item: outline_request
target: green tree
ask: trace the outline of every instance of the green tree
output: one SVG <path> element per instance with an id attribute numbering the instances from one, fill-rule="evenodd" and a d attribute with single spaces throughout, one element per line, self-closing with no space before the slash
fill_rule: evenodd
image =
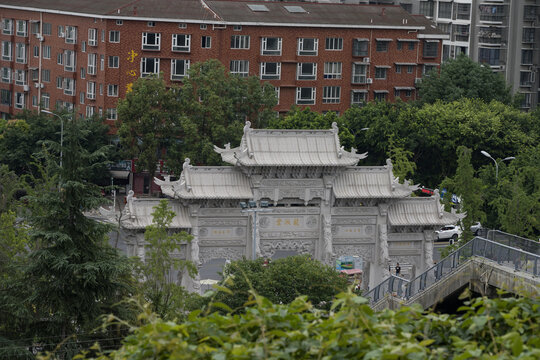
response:
<path id="1" fill-rule="evenodd" d="M 244 78 L 229 74 L 223 65 L 218 60 L 212 59 L 202 63 L 196 63 L 191 66 L 188 77 L 184 79 L 181 91 L 181 116 L 179 126 L 176 127 L 179 140 L 170 147 L 171 166 L 179 171 L 186 157 L 190 158 L 193 164 L 217 165 L 221 163 L 221 157 L 214 150 L 214 145 L 222 146 L 226 143 L 230 142 L 235 146 L 239 143 L 245 121 L 249 119 L 255 128 L 264 127 L 275 114 L 272 109 L 278 103 L 273 86 L 267 83 L 261 85 L 260 80 L 255 77 Z"/>
<path id="2" fill-rule="evenodd" d="M 177 284 L 176 273 L 187 271 L 193 277 L 197 272 L 196 266 L 192 262 L 176 258 L 173 253 L 179 253 L 193 237 L 185 232 L 171 233 L 169 227 L 176 214 L 169 208 L 167 200 L 162 200 L 154 208 L 152 225 L 147 226 L 145 233 L 145 240 L 147 244 L 145 254 L 145 260 L 139 264 L 139 277 L 143 295 L 150 303 L 154 312 L 164 319 L 183 318 L 185 302 L 189 295 L 183 287 Z"/>
<path id="3" fill-rule="evenodd" d="M 388 157 L 392 160 L 393 170 L 394 176 L 398 177 L 401 183 L 408 179 L 413 175 L 416 168 L 416 164 L 410 160 L 413 156 L 413 152 L 406 150 L 394 142 L 392 135 L 389 140 L 389 148 L 387 153 Z"/>
<path id="4" fill-rule="evenodd" d="M 335 295 L 348 287 L 348 281 L 338 271 L 307 256 L 301 256 L 289 257 L 272 261 L 268 265 L 264 259 L 235 261 L 225 267 L 223 274 L 225 278 L 224 282 L 230 289 L 231 293 L 219 293 L 217 299 L 233 309 L 241 309 L 248 300 L 252 289 L 268 298 L 272 303 L 291 303 L 297 296 L 306 295 L 309 300 L 318 306 L 329 305 Z"/>
<path id="5" fill-rule="evenodd" d="M 483 192 L 483 185 L 481 180 L 475 177 L 475 172 L 471 162 L 471 150 L 463 146 L 459 146 L 457 150 L 458 164 L 455 176 L 451 179 L 445 179 L 440 186 L 447 189 L 445 196 L 446 203 L 448 206 L 450 195 L 455 194 L 460 197 L 460 212 L 466 212 L 466 216 L 462 221 L 464 229 L 463 237 L 466 242 L 473 237 L 469 227 L 476 221 L 485 222 L 485 213 L 482 211 L 484 200 L 482 196 Z"/>
<path id="6" fill-rule="evenodd" d="M 423 76 L 418 92 L 421 103 L 435 103 L 436 101 L 451 102 L 462 98 L 481 99 L 488 103 L 494 100 L 510 105 L 512 100 L 510 87 L 506 83 L 504 78 L 501 74 L 493 72 L 489 65 L 480 64 L 475 62 L 466 55 L 462 55 L 455 59 L 451 59 L 441 65 L 440 71 L 434 70 Z"/>
<path id="7" fill-rule="evenodd" d="M 106 148 L 91 152 L 83 146 L 92 133 L 84 129 L 83 120 L 72 120 L 65 124 L 63 160 L 62 168 L 57 167 L 57 157 L 47 162 L 48 166 L 59 173 L 53 186 L 48 182 L 44 182 L 45 187 L 38 187 L 27 198 L 29 209 L 29 219 L 30 252 L 27 266 L 23 268 L 22 281 L 11 281 L 8 295 L 16 294 L 20 297 L 18 306 L 24 308 L 19 313 L 22 318 L 19 331 L 12 333 L 14 337 L 30 337 L 39 342 L 51 336 L 56 337 L 54 343 L 60 337 L 77 334 L 83 337 L 99 324 L 99 315 L 122 311 L 116 303 L 132 290 L 131 264 L 107 244 L 109 227 L 85 216 L 85 212 L 97 207 L 102 201 L 98 187 L 87 180 L 95 167 L 105 160 Z M 10 310 L 13 304 L 0 301 L 0 311 Z"/>
<path id="8" fill-rule="evenodd" d="M 161 76 L 141 78 L 134 82 L 132 89 L 124 99 L 120 99 L 118 103 L 118 114 L 122 122 L 118 131 L 121 143 L 126 152 L 126 156 L 137 159 L 136 166 L 137 171 L 147 170 L 152 176 L 156 170 L 158 161 L 162 157 L 162 150 L 174 140 L 173 125 L 179 121 L 179 96 L 177 87 L 167 88 Z"/>
<path id="9" fill-rule="evenodd" d="M 270 120 L 268 128 L 273 129 L 321 129 L 326 130 L 332 128 L 332 123 L 336 122 L 339 129 L 339 134 L 340 144 L 349 150 L 354 144 L 354 137 L 344 121 L 335 112 L 328 112 L 323 114 L 312 111 L 307 107 L 303 109 L 299 107 L 293 107 L 287 114 L 285 117 L 274 118 Z"/>

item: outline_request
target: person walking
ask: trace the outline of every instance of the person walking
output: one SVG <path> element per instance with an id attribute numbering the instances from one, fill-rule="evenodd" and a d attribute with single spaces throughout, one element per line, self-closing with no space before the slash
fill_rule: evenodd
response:
<path id="1" fill-rule="evenodd" d="M 395 272 L 396 276 L 399 276 L 401 271 L 401 267 L 400 267 L 399 263 L 397 263 L 395 268 Z"/>

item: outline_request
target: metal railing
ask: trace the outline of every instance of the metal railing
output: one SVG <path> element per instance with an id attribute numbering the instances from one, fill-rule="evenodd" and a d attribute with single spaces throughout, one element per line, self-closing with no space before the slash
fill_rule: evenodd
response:
<path id="1" fill-rule="evenodd" d="M 489 230 L 485 236 L 482 236 L 489 240 L 493 241 L 512 247 L 521 249 L 527 252 L 535 254 L 540 256 L 540 242 L 532 240 L 515 235 L 503 232 L 499 230 Z"/>
<path id="2" fill-rule="evenodd" d="M 407 300 L 434 284 L 440 281 L 453 272 L 473 256 L 479 257 L 491 260 L 496 262 L 500 265 L 511 267 L 515 270 L 526 272 L 536 276 L 540 276 L 540 255 L 525 251 L 519 248 L 510 246 L 494 241 L 479 237 L 476 237 L 455 251 L 435 265 L 431 267 L 415 278 L 411 280 L 398 277 L 392 275 L 381 283 L 372 289 L 365 295 L 373 304 L 388 294 Z"/>

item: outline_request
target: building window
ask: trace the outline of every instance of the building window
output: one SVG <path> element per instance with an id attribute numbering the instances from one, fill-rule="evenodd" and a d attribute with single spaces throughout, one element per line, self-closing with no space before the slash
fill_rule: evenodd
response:
<path id="1" fill-rule="evenodd" d="M 452 10 L 453 2 L 439 2 L 438 7 L 438 17 L 440 18 L 451 19 L 452 17 Z"/>
<path id="2" fill-rule="evenodd" d="M 74 26 L 66 26 L 65 29 L 65 42 L 70 44 L 74 44 L 76 43 L 77 35 L 77 28 Z"/>
<path id="3" fill-rule="evenodd" d="M 187 29 L 187 24 L 185 23 L 179 23 L 178 26 L 180 29 Z"/>
<path id="4" fill-rule="evenodd" d="M 249 49 L 250 47 L 250 36 L 248 35 L 234 35 L 232 36 L 231 37 L 231 49 Z"/>
<path id="5" fill-rule="evenodd" d="M 341 79 L 342 77 L 342 63 L 340 62 L 325 62 L 324 65 L 324 79 Z"/>
<path id="6" fill-rule="evenodd" d="M 297 88 L 296 89 L 296 104 L 301 105 L 314 105 L 315 103 L 316 92 L 316 88 L 312 87 L 299 87 Z"/>
<path id="7" fill-rule="evenodd" d="M 87 81 L 87 93 L 86 95 L 88 99 L 92 99 L 92 100 L 96 98 L 96 83 L 94 82 L 89 81 L 88 83 Z"/>
<path id="8" fill-rule="evenodd" d="M 171 62 L 171 80 L 181 80 L 185 77 L 188 76 L 188 71 L 190 67 L 190 60 L 184 59 L 172 59 Z"/>
<path id="9" fill-rule="evenodd" d="M 408 43 L 408 50 L 414 50 L 415 48 L 415 42 L 411 42 L 413 41 L 409 42 Z"/>
<path id="10" fill-rule="evenodd" d="M 323 89 L 323 103 L 340 103 L 341 87 L 337 86 L 324 86 Z"/>
<path id="11" fill-rule="evenodd" d="M 142 49 L 145 50 L 149 50 L 156 51 L 160 50 L 160 42 L 161 34 L 159 33 L 150 33 L 144 32 L 142 35 Z"/>
<path id="12" fill-rule="evenodd" d="M 149 21 L 148 23 L 147 21 L 147 26 L 150 27 L 155 27 L 156 23 L 153 21 Z"/>
<path id="13" fill-rule="evenodd" d="M 105 65 L 105 57 L 104 55 L 100 55 L 100 70 L 103 71 L 104 71 Z"/>
<path id="14" fill-rule="evenodd" d="M 86 69 L 85 67 L 81 67 L 80 70 L 80 75 L 81 79 L 85 79 L 86 77 Z"/>
<path id="15" fill-rule="evenodd" d="M 25 64 L 26 62 L 26 45 L 23 43 L 16 43 L 16 62 L 19 63 Z"/>
<path id="16" fill-rule="evenodd" d="M 62 25 L 59 25 L 57 28 L 58 37 L 63 38 L 65 37 L 64 28 Z"/>
<path id="17" fill-rule="evenodd" d="M 120 31 L 109 31 L 109 42 L 112 43 L 119 43 L 120 41 Z"/>
<path id="18" fill-rule="evenodd" d="M 353 63 L 352 66 L 352 76 L 351 83 L 356 84 L 365 84 L 366 82 L 367 67 L 368 65 L 360 63 Z"/>
<path id="19" fill-rule="evenodd" d="M 11 68 L 6 67 L 2 67 L 1 70 L 1 81 L 5 83 L 10 83 L 11 81 Z"/>
<path id="20" fill-rule="evenodd" d="M 426 57 L 433 58 L 437 57 L 438 51 L 438 41 L 425 41 L 424 43 L 423 56 Z"/>
<path id="21" fill-rule="evenodd" d="M 299 38 L 298 40 L 297 55 L 316 56 L 318 52 L 318 39 L 314 38 Z"/>
<path id="22" fill-rule="evenodd" d="M 59 89 L 63 89 L 63 78 L 61 77 L 57 77 L 56 80 L 56 84 L 57 82 L 56 87 Z"/>
<path id="23" fill-rule="evenodd" d="M 362 106 L 366 102 L 366 98 L 367 92 L 362 90 L 352 90 L 351 95 L 351 106 Z"/>
<path id="24" fill-rule="evenodd" d="M 429 17 L 433 17 L 434 11 L 434 1 L 420 1 L 420 8 L 419 10 L 420 14 Z"/>
<path id="25" fill-rule="evenodd" d="M 34 95 L 32 97 L 32 105 L 33 107 L 37 107 L 38 105 L 37 97 L 38 96 Z"/>
<path id="26" fill-rule="evenodd" d="M 281 69 L 281 63 L 277 62 L 262 62 L 261 65 L 260 76 L 261 80 L 278 80 L 280 79 Z"/>
<path id="27" fill-rule="evenodd" d="M 95 107 L 93 106 L 86 106 L 86 117 L 88 118 L 92 118 L 90 117 L 94 116 L 95 112 Z"/>
<path id="28" fill-rule="evenodd" d="M 48 109 L 50 108 L 50 97 L 49 93 L 42 93 L 41 100 L 41 104 L 43 108 Z"/>
<path id="29" fill-rule="evenodd" d="M 400 65 L 396 64 L 395 67 L 395 72 L 397 73 L 401 73 L 401 71 L 402 65 Z"/>
<path id="30" fill-rule="evenodd" d="M 109 108 L 106 110 L 106 114 L 107 120 L 117 120 L 117 108 Z"/>
<path id="31" fill-rule="evenodd" d="M 282 38 L 274 37 L 263 37 L 261 43 L 261 55 L 281 55 L 282 51 Z"/>
<path id="32" fill-rule="evenodd" d="M 118 85 L 114 84 L 109 84 L 107 87 L 107 95 L 110 97 L 118 97 Z"/>
<path id="33" fill-rule="evenodd" d="M 317 63 L 298 63 L 297 68 L 297 80 L 316 80 L 317 67 Z"/>
<path id="34" fill-rule="evenodd" d="M 249 74 L 249 61 L 247 60 L 232 60 L 230 63 L 230 72 L 231 74 L 235 74 L 241 77 L 247 77 Z"/>
<path id="35" fill-rule="evenodd" d="M 39 48 L 38 46 L 34 46 L 33 49 L 33 56 L 35 57 L 39 57 Z"/>
<path id="36" fill-rule="evenodd" d="M 48 23 L 43 23 L 42 30 L 42 34 L 50 36 L 52 33 L 52 24 Z"/>
<path id="37" fill-rule="evenodd" d="M 8 41 L 2 41 L 2 60 L 8 61 L 12 61 L 12 43 Z"/>
<path id="38" fill-rule="evenodd" d="M 85 94 L 84 92 L 80 92 L 79 96 L 79 100 L 80 104 L 84 104 L 85 100 Z"/>
<path id="39" fill-rule="evenodd" d="M 172 37 L 172 51 L 185 52 L 190 52 L 191 35 L 187 34 L 173 34 Z"/>
<path id="40" fill-rule="evenodd" d="M 47 45 L 44 45 L 42 49 L 43 51 L 43 58 L 46 59 L 50 59 L 51 57 L 51 47 Z"/>
<path id="41" fill-rule="evenodd" d="M 45 82 L 50 82 L 50 70 L 47 69 L 43 69 L 42 72 L 42 81 Z"/>
<path id="42" fill-rule="evenodd" d="M 35 70 L 29 70 L 31 71 L 31 75 L 32 81 L 38 81 L 39 79 L 39 72 L 36 68 Z"/>
<path id="43" fill-rule="evenodd" d="M 274 87 L 275 94 L 277 101 L 276 105 L 279 105 L 280 101 L 280 87 Z"/>
<path id="44" fill-rule="evenodd" d="M 97 71 L 97 54 L 88 54 L 87 73 L 90 75 L 96 75 Z"/>
<path id="45" fill-rule="evenodd" d="M 123 25 L 123 20 L 116 20 L 116 25 L 120 26 Z"/>
<path id="46" fill-rule="evenodd" d="M 398 40 L 397 43 L 397 50 L 401 51 L 403 47 L 403 42 Z"/>
<path id="47" fill-rule="evenodd" d="M 432 71 L 436 71 L 437 67 L 436 65 L 430 64 L 424 64 L 423 67 L 423 74 L 426 75 L 430 73 Z"/>
<path id="48" fill-rule="evenodd" d="M 522 42 L 525 43 L 535 43 L 535 28 L 525 28 L 524 26 L 522 34 Z"/>
<path id="49" fill-rule="evenodd" d="M 353 56 L 366 56 L 368 55 L 369 45 L 369 41 L 366 39 L 354 39 L 353 42 Z"/>
<path id="50" fill-rule="evenodd" d="M 74 96 L 75 94 L 75 80 L 74 80 L 70 78 L 64 78 L 64 94 L 67 95 Z"/>
<path id="51" fill-rule="evenodd" d="M 117 56 L 109 56 L 108 59 L 108 67 L 111 68 L 118 68 L 119 66 L 119 57 Z"/>
<path id="52" fill-rule="evenodd" d="M 326 38 L 325 45 L 325 49 L 331 51 L 339 51 L 343 50 L 343 38 L 337 38 L 331 37 L 333 38 Z"/>
<path id="53" fill-rule="evenodd" d="M 27 21 L 23 20 L 17 20 L 16 23 L 16 34 L 17 36 L 26 37 L 28 34 Z"/>
<path id="54" fill-rule="evenodd" d="M 201 47 L 204 48 L 211 48 L 211 37 L 209 36 L 202 36 L 201 39 Z"/>
<path id="55" fill-rule="evenodd" d="M 375 101 L 386 101 L 387 97 L 387 92 L 385 91 L 375 91 L 374 93 L 374 97 Z"/>
<path id="56" fill-rule="evenodd" d="M 25 107 L 25 98 L 24 93 L 16 92 L 15 95 L 15 108 L 22 109 Z"/>
<path id="57" fill-rule="evenodd" d="M 156 58 L 142 58 L 141 61 L 141 77 L 146 77 L 159 74 L 159 67 L 160 59 Z"/>
<path id="58" fill-rule="evenodd" d="M 388 51 L 388 47 L 389 41 L 376 40 L 376 51 L 379 52 L 386 52 Z"/>
<path id="59" fill-rule="evenodd" d="M 91 28 L 89 29 L 88 30 L 88 45 L 91 46 L 97 46 L 97 29 Z"/>
<path id="60" fill-rule="evenodd" d="M 64 60 L 64 54 L 62 53 L 58 53 L 57 56 L 57 64 L 59 65 L 63 65 L 64 61 L 63 58 Z"/>
<path id="61" fill-rule="evenodd" d="M 200 24 L 200 29 L 203 30 L 207 30 L 207 24 Z"/>
<path id="62" fill-rule="evenodd" d="M 0 89 L 0 98 L 1 98 L 0 102 L 2 105 L 6 105 L 11 106 L 12 98 L 12 93 L 10 90 L 4 89 Z"/>
<path id="63" fill-rule="evenodd" d="M 456 16 L 457 20 L 470 20 L 471 4 L 466 4 L 458 3 L 457 6 L 457 14 Z"/>
<path id="64" fill-rule="evenodd" d="M 2 22 L 2 33 L 5 35 L 12 35 L 13 33 L 13 20 L 11 19 L 4 18 Z"/>
<path id="65" fill-rule="evenodd" d="M 234 31 L 241 31 L 242 29 L 242 25 L 234 25 L 233 28 Z"/>
<path id="66" fill-rule="evenodd" d="M 407 72 L 408 74 L 412 74 L 414 70 L 414 65 L 408 65 L 407 68 Z"/>
<path id="67" fill-rule="evenodd" d="M 524 65 L 529 65 L 533 64 L 533 50 L 529 49 L 522 49 L 521 52 L 521 64 Z"/>
<path id="68" fill-rule="evenodd" d="M 520 71 L 520 81 L 519 85 L 522 87 L 531 87 L 535 82 L 535 73 L 530 71 Z"/>
<path id="69" fill-rule="evenodd" d="M 33 35 L 35 35 L 39 34 L 39 30 L 40 26 L 39 22 L 32 22 L 31 25 L 31 31 Z"/>
<path id="70" fill-rule="evenodd" d="M 105 41 L 105 30 L 103 30 L 105 29 L 101 30 L 101 42 L 104 43 Z"/>
<path id="71" fill-rule="evenodd" d="M 18 85 L 22 86 L 26 85 L 26 72 L 23 70 L 15 70 L 15 84 Z"/>
<path id="72" fill-rule="evenodd" d="M 99 84 L 99 91 L 100 95 L 103 95 L 103 84 Z"/>

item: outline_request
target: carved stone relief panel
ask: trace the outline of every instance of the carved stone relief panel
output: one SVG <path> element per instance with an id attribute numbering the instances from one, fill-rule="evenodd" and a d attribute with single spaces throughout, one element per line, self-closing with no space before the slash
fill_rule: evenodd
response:
<path id="1" fill-rule="evenodd" d="M 244 227 L 199 227 L 199 235 L 200 239 L 228 239 L 241 237 L 245 237 L 245 231 L 246 231 Z"/>
<path id="2" fill-rule="evenodd" d="M 203 208 L 199 209 L 199 215 L 202 216 L 211 216 L 213 215 L 223 217 L 237 217 L 242 216 L 241 210 L 239 206 L 238 208 Z"/>
<path id="3" fill-rule="evenodd" d="M 319 236 L 319 231 L 276 231 L 272 232 L 271 231 L 267 232 L 260 232 L 260 239 L 287 239 L 308 238 L 313 238 Z"/>
<path id="4" fill-rule="evenodd" d="M 245 251 L 244 247 L 201 247 L 199 253 L 200 263 L 203 264 L 213 259 L 225 259 L 233 261 L 241 259 L 245 255 Z"/>
<path id="5" fill-rule="evenodd" d="M 377 218 L 373 216 L 356 216 L 354 217 L 333 217 L 332 220 L 332 224 L 335 225 L 351 225 L 368 224 L 375 225 L 377 222 Z"/>
<path id="6" fill-rule="evenodd" d="M 342 245 L 334 244 L 334 250 L 335 258 L 339 258 L 341 256 L 360 256 L 366 262 L 372 262 L 374 249 L 375 245 Z"/>
<path id="7" fill-rule="evenodd" d="M 265 179 L 261 181 L 262 186 L 269 187 L 280 187 L 284 188 L 299 187 L 305 188 L 308 187 L 320 187 L 320 188 L 324 187 L 322 179 Z"/>
<path id="8" fill-rule="evenodd" d="M 309 254 L 314 256 L 314 245 L 316 240 L 312 239 L 307 240 L 265 240 L 261 241 L 261 253 L 262 257 L 272 257 L 277 250 L 286 250 L 295 251 L 300 254 Z"/>
<path id="9" fill-rule="evenodd" d="M 187 245 L 181 245 L 181 246 L 179 250 L 175 250 L 170 256 L 176 259 L 186 259 L 187 249 Z"/>
<path id="10" fill-rule="evenodd" d="M 372 239 L 372 241 L 375 241 L 376 235 L 375 233 L 376 229 L 376 225 L 341 225 L 339 226 L 334 224 L 333 228 L 333 232 L 336 238 L 365 238 Z"/>
<path id="11" fill-rule="evenodd" d="M 205 239 L 199 241 L 199 245 L 202 247 L 223 246 L 245 246 L 246 244 L 246 240 L 244 239 L 236 239 L 228 240 L 230 239 L 224 240 L 225 239 L 213 240 L 209 240 Z"/>
<path id="12" fill-rule="evenodd" d="M 229 219 L 213 218 L 212 219 L 206 218 L 199 218 L 199 223 L 198 221 L 199 226 L 246 226 L 248 221 L 246 218 L 233 219 Z"/>
<path id="13" fill-rule="evenodd" d="M 423 242 L 421 241 L 389 241 L 389 248 L 395 250 L 406 249 L 410 249 L 421 250 L 422 248 Z"/>

